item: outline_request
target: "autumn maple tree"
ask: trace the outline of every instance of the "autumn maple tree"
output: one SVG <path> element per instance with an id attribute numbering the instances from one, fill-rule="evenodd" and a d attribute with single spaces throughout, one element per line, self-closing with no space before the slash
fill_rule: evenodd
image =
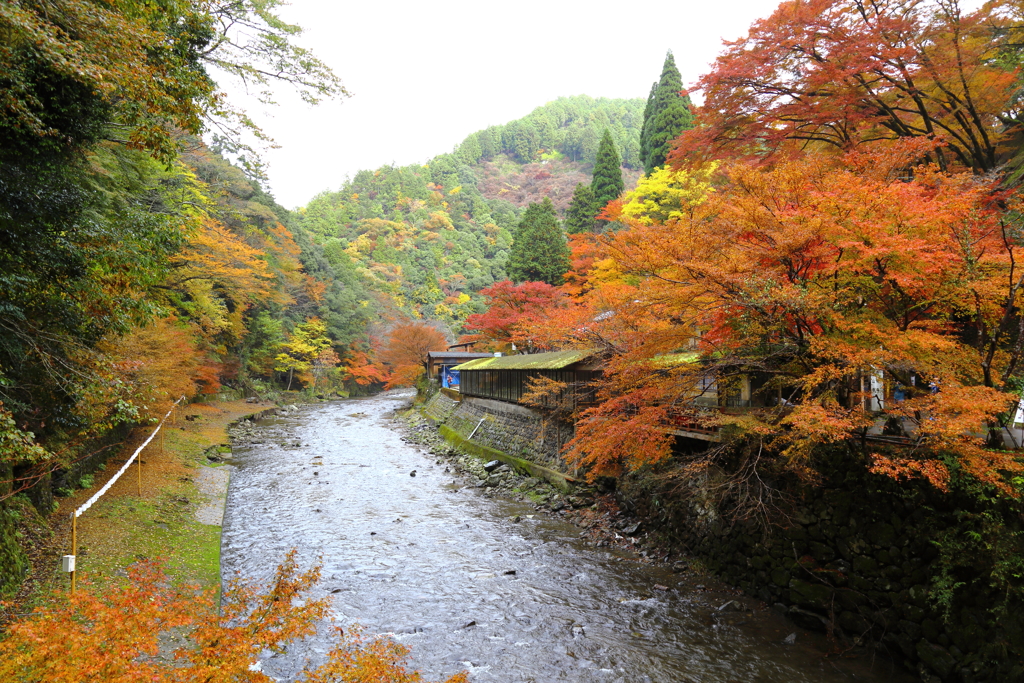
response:
<path id="1" fill-rule="evenodd" d="M 436 327 L 426 322 L 411 321 L 394 325 L 388 333 L 385 343 L 379 354 L 380 360 L 388 367 L 389 373 L 387 384 L 388 388 L 412 385 L 425 370 L 429 351 L 439 351 L 447 349 L 448 343 L 446 335 Z"/>
<path id="2" fill-rule="evenodd" d="M 659 221 L 646 221 L 641 206 L 619 210 L 616 217 L 630 228 L 603 240 L 604 253 L 626 279 L 635 278 L 638 286 L 619 297 L 612 316 L 564 331 L 566 338 L 610 339 L 603 403 L 585 413 L 569 456 L 600 474 L 613 474 L 669 456 L 672 437 L 666 431 L 714 381 L 724 395 L 743 377 L 766 376 L 764 410 L 703 414 L 704 426 L 732 425 L 735 433 L 762 443 L 785 470 L 813 478 L 812 455 L 817 447 L 861 437 L 869 427 L 891 420 L 910 427 L 915 449 L 874 453 L 875 470 L 898 476 L 922 475 L 941 488 L 948 482 L 950 457 L 975 478 L 1008 491 L 1006 475 L 1022 469 L 1012 454 L 985 445 L 1002 442 L 1001 426 L 1017 399 L 1014 390 L 1020 371 L 1022 336 L 1016 312 L 1024 282 L 1017 239 L 1019 216 L 993 201 L 993 187 L 972 176 L 949 174 L 932 165 L 916 166 L 910 181 L 902 174 L 923 153 L 920 145 L 907 143 L 882 152 L 798 156 L 765 168 L 737 162 L 722 167 L 713 192 L 702 177 L 679 172 L 674 181 L 691 189 L 673 194 L 676 209 Z M 906 400 L 886 402 L 879 415 L 865 409 L 859 381 L 870 374 L 900 387 Z M 785 404 L 770 397 L 786 395 Z"/>
<path id="3" fill-rule="evenodd" d="M 358 349 L 351 349 L 341 367 L 343 379 L 352 383 L 357 387 L 363 388 L 375 385 L 384 384 L 386 380 L 386 369 L 368 353 Z"/>
<path id="4" fill-rule="evenodd" d="M 320 567 L 300 570 L 293 551 L 286 556 L 268 587 L 233 579 L 218 612 L 210 593 L 171 584 L 157 562 L 139 562 L 128 569 L 129 581 L 97 592 L 85 587 L 71 596 L 57 596 L 28 616 L 10 625 L 0 644 L 0 679 L 27 683 L 132 683 L 142 680 L 167 683 L 268 683 L 274 679 L 255 666 L 266 651 L 280 651 L 289 645 L 317 632 L 318 625 L 330 619 L 330 597 L 314 598 L 309 594 L 320 578 Z M 404 667 L 408 649 L 392 640 L 362 637 L 357 630 L 333 626 L 333 645 L 322 664 L 307 663 L 301 674 L 303 680 L 320 683 L 387 681 L 391 683 L 421 683 L 421 675 Z M 465 672 L 450 677 L 445 683 L 465 683 Z"/>
<path id="5" fill-rule="evenodd" d="M 965 12 L 956 0 L 880 0 L 801 0 L 783 2 L 771 16 L 755 23 L 746 38 L 733 42 L 695 86 L 706 95 L 695 129 L 684 134 L 670 160 L 731 156 L 762 156 L 793 147 L 844 150 L 860 144 L 919 137 L 943 143 L 927 151 L 927 157 L 944 169 L 965 168 L 979 173 L 993 170 L 1005 159 L 1006 145 L 1022 128 L 1012 102 L 1019 82 L 1013 68 L 1006 68 L 1000 57 L 1015 22 L 1016 2 L 991 2 L 972 12 Z"/>
<path id="6" fill-rule="evenodd" d="M 526 282 L 516 285 L 507 279 L 480 290 L 489 308 L 485 313 L 469 315 L 465 326 L 472 334 L 465 338 L 471 341 L 488 342 L 508 351 L 514 345 L 526 349 L 535 348 L 525 331 L 524 323 L 546 315 L 563 304 L 564 297 L 558 288 L 543 282 Z"/>

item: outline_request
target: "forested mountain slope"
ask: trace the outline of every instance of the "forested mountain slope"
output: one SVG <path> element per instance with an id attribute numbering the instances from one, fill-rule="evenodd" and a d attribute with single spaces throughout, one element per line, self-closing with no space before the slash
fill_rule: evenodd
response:
<path id="1" fill-rule="evenodd" d="M 451 153 L 439 155 L 426 164 L 361 171 L 335 191 L 321 193 L 299 212 L 298 223 L 319 244 L 334 267 L 355 267 L 371 289 L 385 293 L 397 308 L 411 315 L 439 320 L 456 329 L 468 315 L 484 310 L 479 290 L 505 278 L 505 267 L 514 227 L 526 205 L 549 196 L 561 214 L 565 212 L 577 183 L 588 183 L 600 138 L 607 129 L 621 152 L 627 186 L 632 187 L 643 171 L 639 158 L 639 136 L 645 101 L 604 99 L 576 96 L 546 104 L 520 120 L 472 133 Z"/>

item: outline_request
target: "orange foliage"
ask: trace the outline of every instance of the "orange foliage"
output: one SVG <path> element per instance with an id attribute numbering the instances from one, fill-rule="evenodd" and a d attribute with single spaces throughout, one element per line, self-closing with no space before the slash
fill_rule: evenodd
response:
<path id="1" fill-rule="evenodd" d="M 232 341 L 238 341 L 244 332 L 242 318 L 245 311 L 252 305 L 273 299 L 273 276 L 265 260 L 263 252 L 250 246 L 220 222 L 207 218 L 202 220 L 196 233 L 190 236 L 187 246 L 170 260 L 170 273 L 165 283 L 166 287 L 183 293 L 189 302 L 186 306 L 190 317 L 196 321 L 207 340 L 223 334 Z"/>
<path id="2" fill-rule="evenodd" d="M 95 593 L 86 588 L 69 597 L 59 597 L 12 626 L 0 644 L 0 680 L 28 683 L 60 683 L 157 681 L 167 683 L 227 683 L 231 682 L 270 683 L 273 679 L 252 667 L 266 650 L 281 651 L 289 644 L 315 633 L 317 625 L 330 615 L 330 598 L 311 599 L 307 594 L 320 578 L 319 567 L 301 573 L 292 551 L 286 558 L 266 592 L 238 580 L 232 581 L 218 614 L 212 593 L 201 593 L 192 588 L 173 588 L 158 565 L 144 561 L 129 568 L 129 580 L 125 585 Z M 316 668 L 307 663 L 304 680 L 326 683 L 345 681 L 388 681 L 392 683 L 421 683 L 420 673 L 407 671 L 403 663 L 409 649 L 390 640 L 364 638 L 335 627 L 335 642 L 326 663 Z M 466 683 L 465 672 L 447 679 L 447 683 Z M 165 649 L 179 642 L 170 660 Z M 186 641 L 170 637 L 185 634 Z"/>
<path id="3" fill-rule="evenodd" d="M 310 277 L 307 275 L 303 275 L 303 283 L 306 294 L 311 301 L 317 304 L 322 303 L 327 286 L 326 282 L 320 281 Z"/>
<path id="4" fill-rule="evenodd" d="M 180 396 L 192 397 L 198 392 L 197 384 L 208 378 L 205 369 L 208 362 L 196 347 L 193 330 L 172 316 L 154 321 L 145 327 L 135 329 L 120 338 L 107 340 L 99 346 L 110 365 L 112 381 L 118 386 L 131 387 L 131 395 L 127 396 L 139 409 L 141 417 L 152 417 L 163 415 Z M 216 373 L 211 380 L 216 387 Z"/>
<path id="5" fill-rule="evenodd" d="M 534 348 L 538 346 L 525 331 L 529 322 L 536 320 L 560 307 L 563 298 L 559 289 L 543 282 L 526 282 L 516 285 L 506 279 L 481 290 L 487 301 L 488 309 L 485 313 L 469 315 L 466 322 L 466 328 L 477 333 L 468 337 L 467 341 L 489 341 L 502 350 L 508 350 L 513 343 L 522 348 Z"/>
<path id="6" fill-rule="evenodd" d="M 389 369 L 387 388 L 412 385 L 425 370 L 428 351 L 441 351 L 447 348 L 448 343 L 444 334 L 434 326 L 421 322 L 407 322 L 395 326 L 389 331 L 387 340 L 380 354 L 380 359 Z"/>
<path id="7" fill-rule="evenodd" d="M 287 291 L 295 292 L 308 286 L 302 270 L 302 264 L 300 260 L 301 249 L 294 239 L 294 235 L 282 224 L 277 223 L 268 230 L 268 234 L 264 244 L 266 251 L 273 260 L 276 270 L 280 273 Z"/>
<path id="8" fill-rule="evenodd" d="M 989 2 L 972 12 L 963 11 L 958 1 L 934 2 L 915 0 L 791 0 L 782 3 L 770 17 L 754 23 L 747 37 L 731 43 L 696 87 L 704 93 L 706 103 L 697 112 L 697 126 L 683 135 L 670 159 L 676 164 L 706 159 L 708 155 L 760 159 L 796 149 L 841 150 L 916 137 L 945 143 L 927 156 L 946 169 L 957 168 L 988 172 L 1000 165 L 1001 146 L 1019 134 L 1020 122 L 1007 116 L 1017 89 L 1017 74 L 995 58 L 1015 24 L 1019 26 L 1020 4 L 1014 0 Z"/>
<path id="9" fill-rule="evenodd" d="M 371 360 L 369 354 L 354 349 L 349 354 L 343 366 L 343 379 L 353 381 L 357 386 L 365 387 L 386 382 L 386 371 L 379 362 Z"/>
<path id="10" fill-rule="evenodd" d="M 997 210 L 991 187 L 973 177 L 943 173 L 927 165 L 914 169 L 914 178 L 901 177 L 921 149 L 912 144 L 883 151 L 792 157 L 767 170 L 737 162 L 725 168 L 716 191 L 667 224 L 642 225 L 619 216 L 629 227 L 586 247 L 590 268 L 576 279 L 577 294 L 569 313 L 547 316 L 542 325 L 557 330 L 562 344 L 597 344 L 610 350 L 602 404 L 586 412 L 568 454 L 577 462 L 591 465 L 593 474 L 613 473 L 667 456 L 666 440 L 659 434 L 706 389 L 709 376 L 726 395 L 730 385 L 759 372 L 769 383 L 762 395 L 769 406 L 779 391 L 788 396 L 787 405 L 702 418 L 765 439 L 787 469 L 806 476 L 808 459 L 817 446 L 852 438 L 885 419 L 901 420 L 912 429 L 918 447 L 902 460 L 876 456 L 876 471 L 897 475 L 918 473 L 942 488 L 949 477 L 942 459 L 952 453 L 969 474 L 1009 492 L 1006 474 L 1024 470 L 1018 458 L 985 447 L 986 432 L 998 430 L 998 416 L 1016 404 L 1010 385 L 1022 362 L 1016 311 L 1024 302 L 1024 273 L 1014 235 L 1020 226 Z M 859 385 L 866 375 L 901 385 L 906 401 L 888 401 L 880 415 L 866 411 Z"/>

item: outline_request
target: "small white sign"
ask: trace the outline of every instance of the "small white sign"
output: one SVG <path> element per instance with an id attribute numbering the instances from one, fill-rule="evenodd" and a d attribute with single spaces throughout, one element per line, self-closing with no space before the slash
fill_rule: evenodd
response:
<path id="1" fill-rule="evenodd" d="M 62 567 L 64 572 L 75 572 L 76 555 L 64 555 L 62 558 Z"/>

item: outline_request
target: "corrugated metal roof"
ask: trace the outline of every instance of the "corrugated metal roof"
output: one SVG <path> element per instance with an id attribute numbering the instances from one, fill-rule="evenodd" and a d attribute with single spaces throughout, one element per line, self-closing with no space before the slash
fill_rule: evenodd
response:
<path id="1" fill-rule="evenodd" d="M 597 352 L 593 348 L 584 350 L 573 350 L 511 356 L 484 358 L 463 363 L 454 369 L 461 370 L 558 370 L 591 357 Z"/>

